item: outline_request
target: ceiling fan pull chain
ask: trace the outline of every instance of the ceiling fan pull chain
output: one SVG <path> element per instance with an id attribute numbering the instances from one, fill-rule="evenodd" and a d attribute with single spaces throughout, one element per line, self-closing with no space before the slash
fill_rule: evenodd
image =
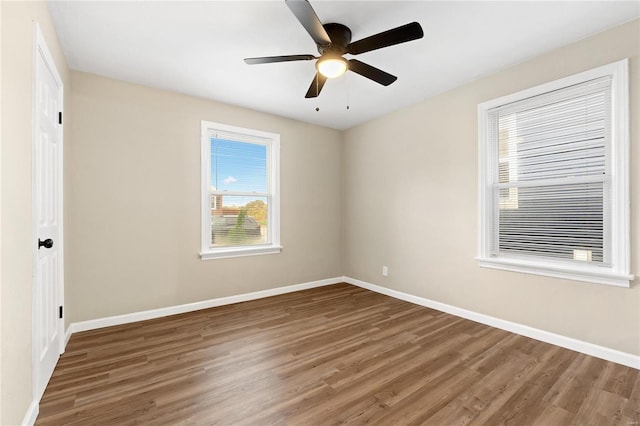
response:
<path id="1" fill-rule="evenodd" d="M 319 73 L 316 73 L 315 81 L 316 87 L 316 99 L 317 101 L 317 96 L 319 92 L 318 93 L 319 81 Z M 319 106 L 316 106 L 315 110 L 317 111 L 315 112 L 319 112 Z"/>
<path id="2" fill-rule="evenodd" d="M 350 79 L 348 73 L 345 77 L 347 87 L 346 94 L 347 99 L 346 100 L 346 109 L 349 110 L 350 108 L 350 99 L 349 101 L 350 95 Z"/>

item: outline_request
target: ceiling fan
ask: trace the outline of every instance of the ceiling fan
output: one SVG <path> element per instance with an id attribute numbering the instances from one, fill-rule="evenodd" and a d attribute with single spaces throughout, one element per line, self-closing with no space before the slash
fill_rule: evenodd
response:
<path id="1" fill-rule="evenodd" d="M 337 23 L 322 24 L 308 0 L 285 0 L 286 4 L 315 42 L 319 53 L 319 57 L 310 54 L 247 58 L 243 60 L 248 64 L 259 64 L 279 62 L 310 60 L 317 59 L 316 66 L 316 74 L 305 96 L 307 98 L 318 97 L 327 79 L 338 77 L 350 70 L 382 85 L 387 86 L 396 81 L 397 77 L 356 59 L 344 59 L 343 54 L 356 55 L 378 49 L 422 38 L 423 31 L 419 23 L 414 22 L 373 35 L 351 43 L 351 30 L 344 25 Z"/>

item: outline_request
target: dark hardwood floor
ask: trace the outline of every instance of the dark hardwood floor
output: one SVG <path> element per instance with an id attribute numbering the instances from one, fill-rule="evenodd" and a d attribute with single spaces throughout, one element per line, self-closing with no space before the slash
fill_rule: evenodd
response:
<path id="1" fill-rule="evenodd" d="M 345 284 L 341 284 L 136 323 L 74 334 L 57 366 L 41 402 L 37 425 L 87 424 L 114 425 L 144 424 L 155 425 L 221 424 L 226 425 L 327 425 L 341 423 L 395 425 L 429 424 L 434 425 L 638 425 L 640 420 L 640 384 L 639 371 Z"/>

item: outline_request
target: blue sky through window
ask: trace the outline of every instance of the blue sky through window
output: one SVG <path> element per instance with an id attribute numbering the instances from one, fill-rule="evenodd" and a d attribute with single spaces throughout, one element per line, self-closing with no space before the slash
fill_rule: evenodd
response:
<path id="1" fill-rule="evenodd" d="M 236 192 L 246 192 L 267 193 L 267 147 L 263 145 L 211 138 L 211 186 L 219 191 Z M 239 206 L 256 198 L 245 197 L 241 200 L 234 196 Z"/>

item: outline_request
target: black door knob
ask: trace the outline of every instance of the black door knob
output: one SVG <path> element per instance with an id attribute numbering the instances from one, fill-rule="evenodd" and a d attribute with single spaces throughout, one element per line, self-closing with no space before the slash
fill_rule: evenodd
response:
<path id="1" fill-rule="evenodd" d="M 38 244 L 38 249 L 39 249 L 44 246 L 44 247 L 48 249 L 53 247 L 53 240 L 51 239 L 47 239 L 43 241 L 39 239 Z"/>

